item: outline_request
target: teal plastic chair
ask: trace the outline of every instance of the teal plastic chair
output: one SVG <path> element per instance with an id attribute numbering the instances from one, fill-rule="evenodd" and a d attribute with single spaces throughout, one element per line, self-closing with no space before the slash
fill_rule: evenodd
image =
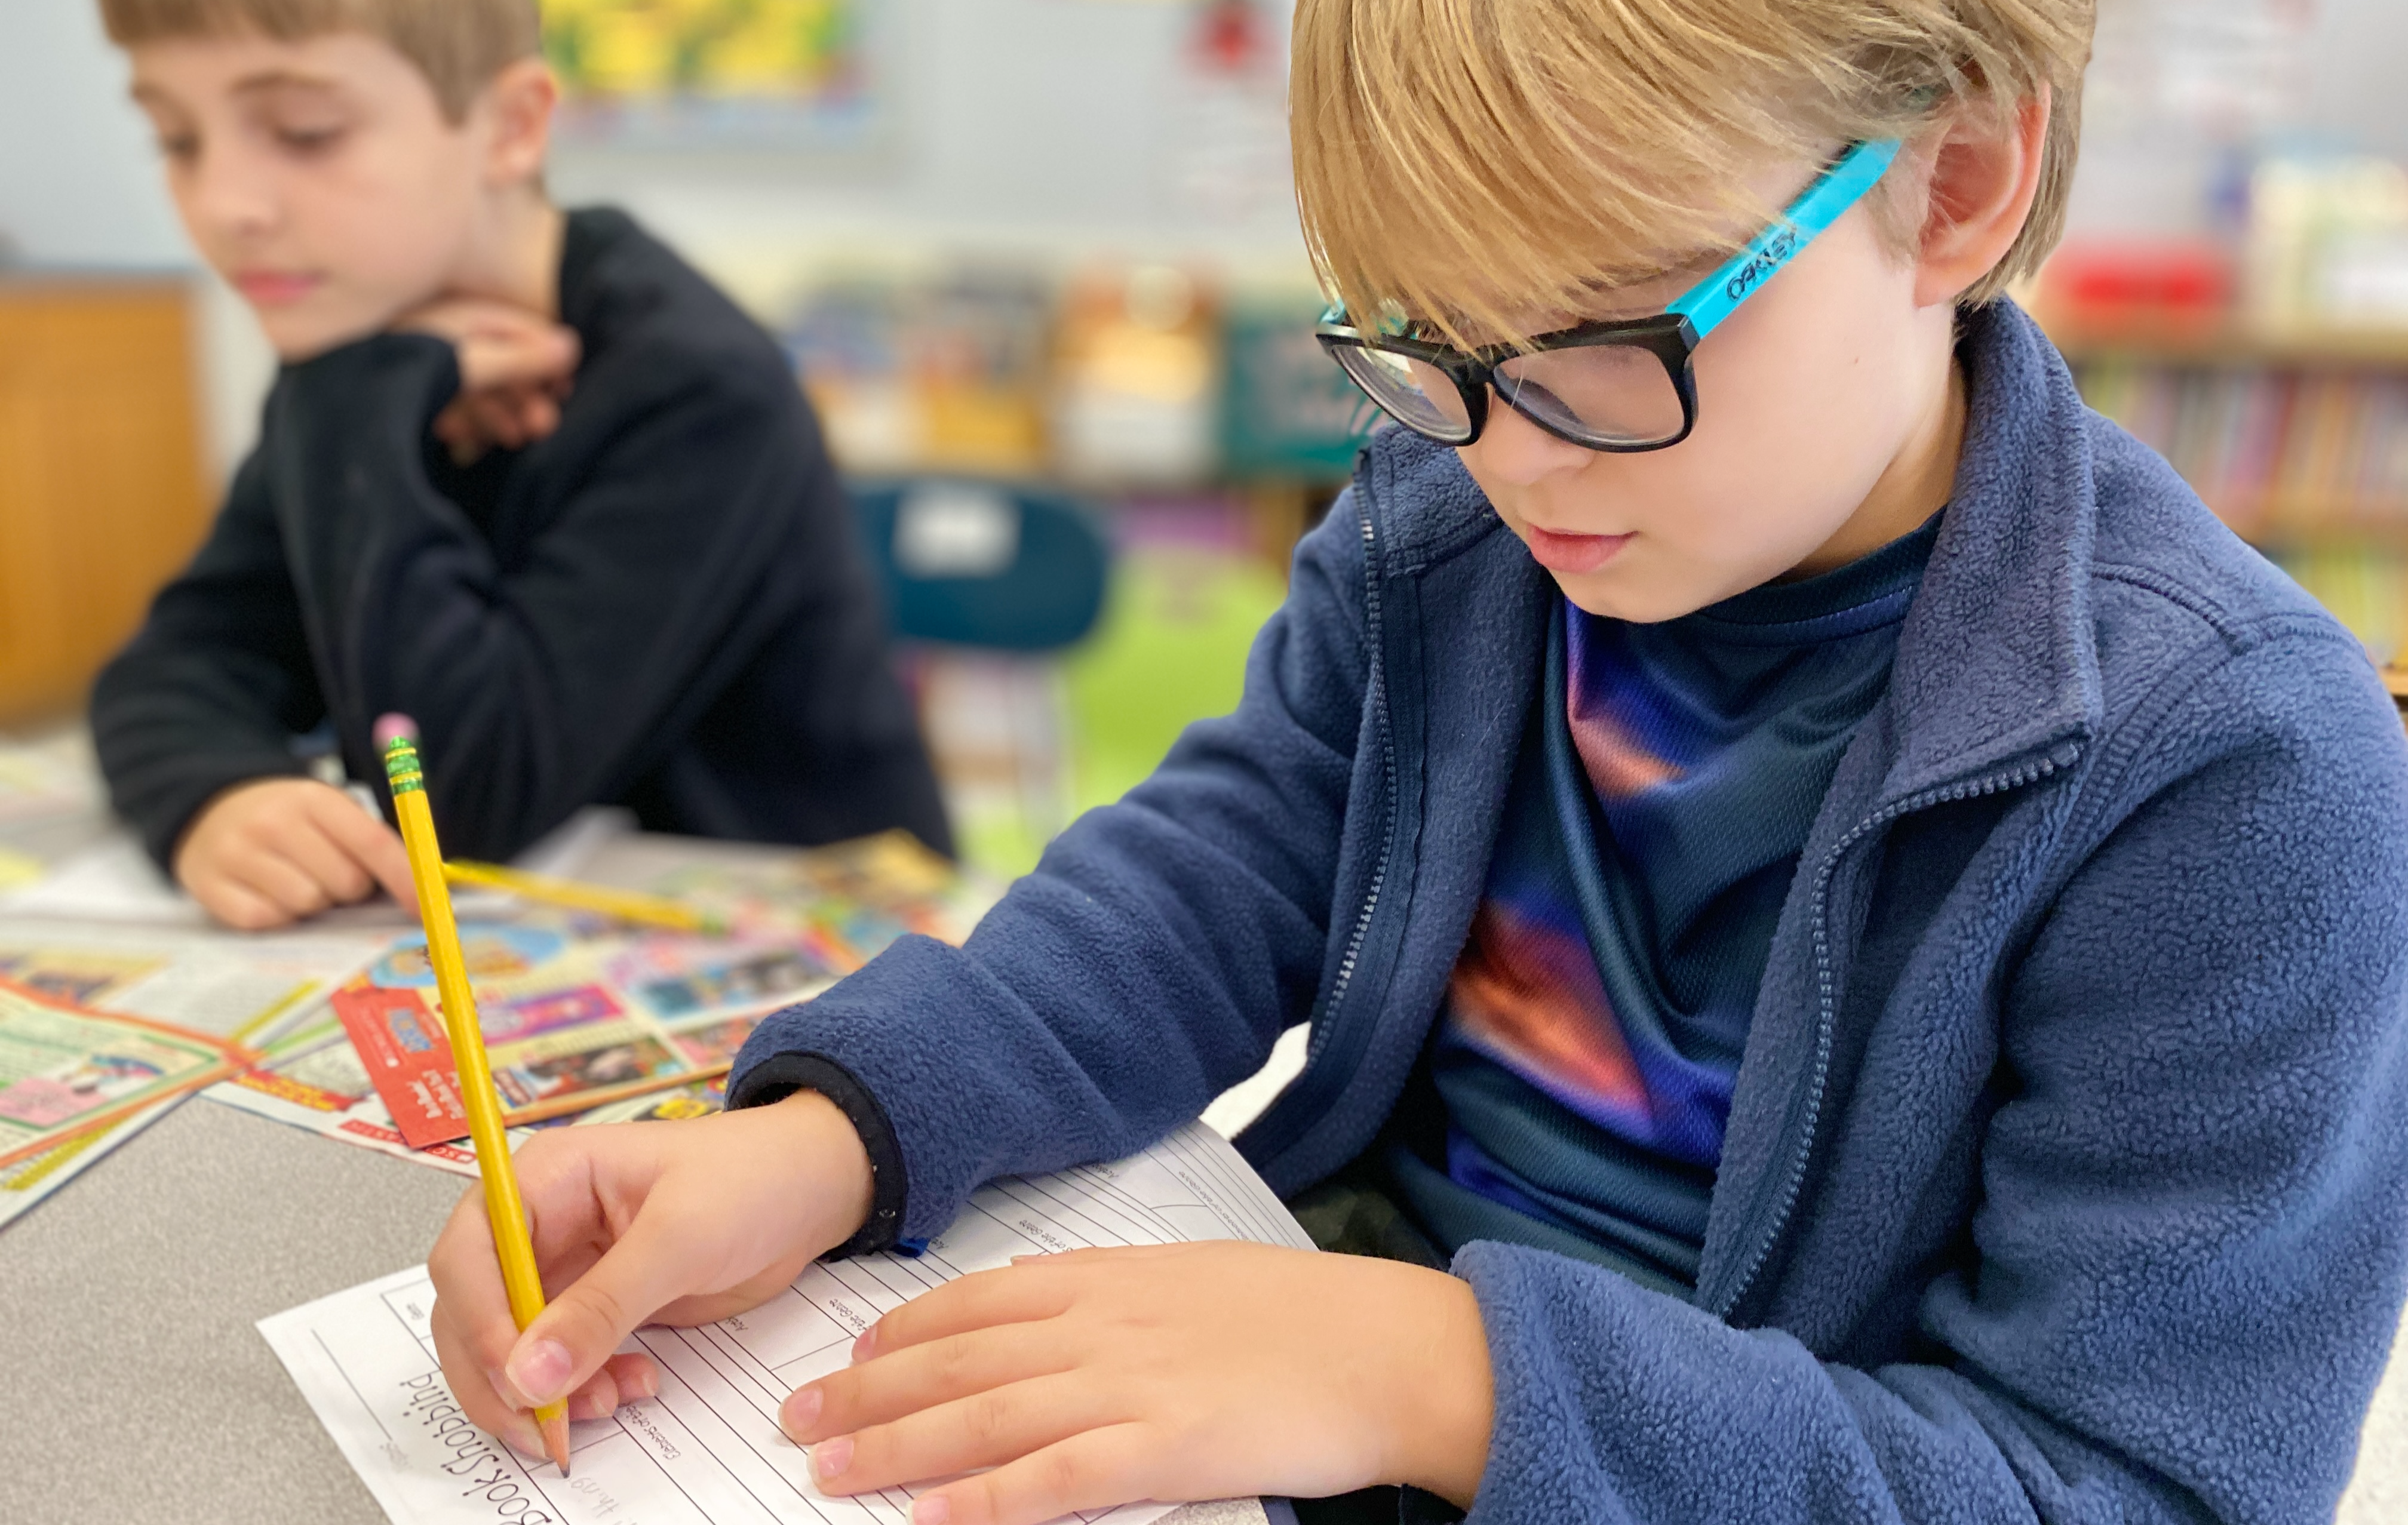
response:
<path id="1" fill-rule="evenodd" d="M 1024 486 L 957 477 L 928 477 L 855 487 L 853 497 L 867 548 L 883 581 L 895 631 L 900 638 L 1018 651 L 1048 650 L 1073 644 L 1093 629 L 1103 605 L 1111 561 L 1110 544 L 1095 511 L 1067 496 Z"/>

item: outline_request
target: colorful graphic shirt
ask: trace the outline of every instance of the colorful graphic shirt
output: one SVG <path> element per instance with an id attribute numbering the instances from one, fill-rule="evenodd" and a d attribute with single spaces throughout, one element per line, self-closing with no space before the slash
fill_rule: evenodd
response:
<path id="1" fill-rule="evenodd" d="M 1524 743 L 1480 907 L 1424 1062 L 1444 1113 L 1442 1160 L 1401 1148 L 1390 1160 L 1400 1195 L 1446 1250 L 1473 1238 L 1510 1238 L 1607 1262 L 1659 1288 L 1692 1289 L 1734 1083 L 1777 920 L 1808 831 L 1854 730 L 1885 691 L 1899 632 L 1937 534 L 1937 521 L 1851 565 L 1795 583 L 1768 585 L 1676 620 L 1639 626 L 1557 606 L 1542 696 Z"/>

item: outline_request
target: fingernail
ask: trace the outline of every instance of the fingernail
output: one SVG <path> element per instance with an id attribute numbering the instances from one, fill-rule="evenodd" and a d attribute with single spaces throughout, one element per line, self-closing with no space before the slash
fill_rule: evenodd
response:
<path id="1" fill-rule="evenodd" d="M 805 1433 L 817 1421 L 824 1408 L 824 1395 L 817 1387 L 805 1387 L 790 1394 L 783 1406 L 782 1416 L 785 1427 L 790 1434 Z"/>
<path id="2" fill-rule="evenodd" d="M 562 1397 L 573 1367 L 571 1355 L 563 1345 L 553 1340 L 538 1340 L 512 1353 L 506 1369 L 511 1384 L 532 1406 L 540 1406 Z"/>
<path id="3" fill-rule="evenodd" d="M 659 1383 L 657 1372 L 648 1363 L 638 1368 L 620 1383 L 623 1394 L 641 1400 L 649 1400 L 658 1396 Z"/>
<path id="4" fill-rule="evenodd" d="M 853 1443 L 850 1436 L 840 1436 L 823 1441 L 813 1449 L 812 1460 L 815 1475 L 823 1482 L 833 1480 L 845 1471 L 853 1458 Z"/>
<path id="5" fill-rule="evenodd" d="M 868 1359 L 875 1348 L 877 1325 L 873 1324 L 863 1331 L 853 1346 L 850 1358 L 856 1363 Z"/>
<path id="6" fill-rule="evenodd" d="M 951 1514 L 950 1498 L 942 1493 L 932 1493 L 917 1499 L 912 1506 L 911 1518 L 914 1525 L 944 1525 Z"/>

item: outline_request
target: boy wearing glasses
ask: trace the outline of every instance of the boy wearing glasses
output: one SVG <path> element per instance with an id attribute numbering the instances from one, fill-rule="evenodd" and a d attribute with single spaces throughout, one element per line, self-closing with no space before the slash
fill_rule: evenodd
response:
<path id="1" fill-rule="evenodd" d="M 814 1255 L 935 1233 L 981 1180 L 1125 1153 L 1194 1116 L 1297 1022 L 1312 1026 L 1307 1067 L 1240 1143 L 1334 1256 L 1224 1244 L 1061 1257 L 949 1285 L 873 1325 L 849 1370 L 796 1390 L 782 1417 L 832 1494 L 946 1477 L 911 1504 L 915 1525 L 1020 1525 L 1131 1500 L 1285 1493 L 1307 1519 L 1443 1512 L 1511 1520 L 2300 1520 L 2330 1517 L 2402 1297 L 2408 782 L 2401 727 L 2355 643 L 2216 522 L 2162 463 L 2082 406 L 2056 353 L 2000 291 L 2053 242 L 2071 168 L 2088 0 L 1306 0 L 1297 7 L 1292 115 L 1305 231 L 1339 305 L 1322 339 L 1394 421 L 1297 561 L 1290 602 L 1259 638 L 1239 711 L 1192 729 L 1153 780 L 1073 827 L 959 951 L 915 940 L 755 1034 L 721 1118 L 674 1130 L 581 1130 L 529 1147 L 522 1180 L 558 1249 L 552 1307 L 518 1336 L 473 1203 L 436 1247 L 437 1347 L 469 1410 L 533 1451 L 525 1407 L 565 1393 L 594 1414 L 655 1380 L 640 1358 L 605 1359 L 638 1320 L 710 1318 L 767 1295 Z"/>

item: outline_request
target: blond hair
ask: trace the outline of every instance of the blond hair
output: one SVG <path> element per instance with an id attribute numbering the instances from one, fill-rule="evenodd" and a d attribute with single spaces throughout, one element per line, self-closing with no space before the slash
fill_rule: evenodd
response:
<path id="1" fill-rule="evenodd" d="M 2004 127 L 2019 103 L 2048 93 L 2053 104 L 2038 196 L 2016 244 L 1962 301 L 1983 303 L 2038 264 L 2060 235 L 2078 139 L 2080 80 L 2089 54 L 2095 0 L 1297 0 L 1290 108 L 1298 204 L 1309 249 L 1326 289 L 1356 314 L 1398 309 L 1459 341 L 1523 338 L 1516 315 L 1593 311 L 1602 291 L 1663 272 L 1669 258 L 1729 249 L 1779 210 L 1749 189 L 1749 176 L 1772 164 L 1818 158 L 1853 140 L 1915 137 L 1969 111 Z M 1912 249 L 1924 185 L 1896 173 L 1871 205 L 1888 245 Z"/>
<path id="2" fill-rule="evenodd" d="M 347 30 L 366 33 L 387 43 L 417 67 L 427 79 L 447 119 L 457 124 L 480 93 L 503 67 L 540 51 L 541 33 L 538 0 L 99 0 L 110 39 L 123 47 L 180 36 L 253 34 L 288 42 Z"/>

